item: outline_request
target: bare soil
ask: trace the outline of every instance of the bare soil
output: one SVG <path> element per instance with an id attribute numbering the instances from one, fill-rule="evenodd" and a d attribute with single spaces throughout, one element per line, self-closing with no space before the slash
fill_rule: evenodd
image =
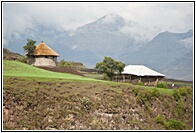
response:
<path id="1" fill-rule="evenodd" d="M 69 82 L 62 80 L 50 81 L 46 81 L 39 79 L 31 78 L 4 77 L 3 82 L 3 129 L 6 130 L 164 130 L 164 126 L 156 122 L 156 117 L 159 115 L 163 116 L 167 122 L 171 118 L 175 119 L 179 121 L 183 121 L 186 125 L 185 129 L 192 129 L 193 121 L 193 108 L 192 97 L 183 96 L 181 100 L 183 104 L 184 110 L 180 116 L 176 112 L 176 108 L 179 106 L 177 101 L 171 96 L 165 95 L 160 95 L 159 97 L 155 97 L 141 103 L 136 102 L 138 98 L 133 91 L 134 88 L 128 85 L 118 84 L 97 83 Z M 143 92 L 143 89 L 139 89 L 139 93 Z"/>
<path id="2" fill-rule="evenodd" d="M 85 76 L 76 70 L 77 69 L 66 67 L 37 67 L 40 68 L 51 71 L 55 72 L 68 73 L 77 75 L 81 76 Z"/>
<path id="3" fill-rule="evenodd" d="M 85 70 L 84 68 L 79 70 L 85 72 L 89 73 L 93 73 L 102 74 L 101 72 L 95 69 L 90 69 L 86 68 Z"/>

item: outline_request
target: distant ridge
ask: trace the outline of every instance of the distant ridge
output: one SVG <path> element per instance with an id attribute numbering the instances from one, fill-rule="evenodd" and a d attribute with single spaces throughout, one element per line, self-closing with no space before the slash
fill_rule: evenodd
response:
<path id="1" fill-rule="evenodd" d="M 20 54 L 9 51 L 7 48 L 3 48 L 3 59 L 8 60 L 14 60 L 21 61 L 25 56 L 20 55 Z"/>

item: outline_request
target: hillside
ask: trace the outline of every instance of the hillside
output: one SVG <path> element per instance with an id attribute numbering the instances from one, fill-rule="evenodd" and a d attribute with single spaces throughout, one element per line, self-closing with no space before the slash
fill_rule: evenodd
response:
<path id="1" fill-rule="evenodd" d="M 183 57 L 179 58 L 178 58 L 169 64 L 167 65 L 167 69 L 165 68 L 161 70 L 159 71 L 161 71 L 167 75 L 167 77 L 173 77 L 175 79 L 180 79 L 184 80 L 185 79 L 189 81 L 193 81 L 193 67 L 194 69 L 193 64 L 193 52 L 191 49 L 191 51 L 184 55 Z M 190 67 L 187 67 L 188 66 Z"/>
<path id="2" fill-rule="evenodd" d="M 3 63 L 3 75 L 6 76 L 10 76 L 27 77 L 37 77 L 52 78 L 61 79 L 74 80 L 95 81 L 96 81 L 95 79 L 91 79 L 80 76 L 75 75 L 66 73 L 61 73 L 49 71 L 45 70 L 35 67 L 28 65 L 24 63 L 13 61 L 4 60 Z"/>
<path id="3" fill-rule="evenodd" d="M 191 87 L 184 87 L 176 90 L 145 87 L 123 83 L 119 83 L 102 81 L 69 74 L 58 73 L 45 70 L 14 61 L 3 61 L 3 129 L 6 130 L 183 130 L 193 130 L 193 92 Z"/>
<path id="4" fill-rule="evenodd" d="M 21 55 L 17 53 L 14 53 L 8 50 L 7 48 L 3 48 L 3 59 L 6 60 L 13 60 L 22 61 L 24 57 L 24 56 Z"/>

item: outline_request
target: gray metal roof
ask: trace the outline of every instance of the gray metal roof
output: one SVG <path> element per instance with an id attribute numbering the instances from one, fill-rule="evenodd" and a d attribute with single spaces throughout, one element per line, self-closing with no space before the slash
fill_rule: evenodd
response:
<path id="1" fill-rule="evenodd" d="M 125 67 L 123 72 L 121 73 L 124 74 L 130 74 L 140 76 L 164 76 L 162 77 L 166 76 L 162 74 L 150 69 L 150 68 L 147 67 L 142 65 L 129 65 Z"/>

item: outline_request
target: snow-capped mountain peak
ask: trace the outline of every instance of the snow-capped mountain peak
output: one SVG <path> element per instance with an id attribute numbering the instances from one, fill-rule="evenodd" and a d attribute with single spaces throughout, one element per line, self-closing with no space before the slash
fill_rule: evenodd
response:
<path id="1" fill-rule="evenodd" d="M 81 27 L 78 27 L 76 30 L 77 33 L 82 33 L 87 31 L 94 32 L 102 32 L 104 31 L 109 33 L 112 32 L 118 31 L 123 27 L 125 26 L 128 21 L 126 20 L 122 17 L 118 15 L 114 14 L 108 14 L 93 22 L 85 25 Z"/>
<path id="2" fill-rule="evenodd" d="M 109 24 L 115 24 L 116 23 L 121 24 L 125 24 L 125 19 L 122 17 L 116 14 L 109 14 L 107 15 L 106 15 L 97 20 L 97 23 L 108 25 Z"/>

